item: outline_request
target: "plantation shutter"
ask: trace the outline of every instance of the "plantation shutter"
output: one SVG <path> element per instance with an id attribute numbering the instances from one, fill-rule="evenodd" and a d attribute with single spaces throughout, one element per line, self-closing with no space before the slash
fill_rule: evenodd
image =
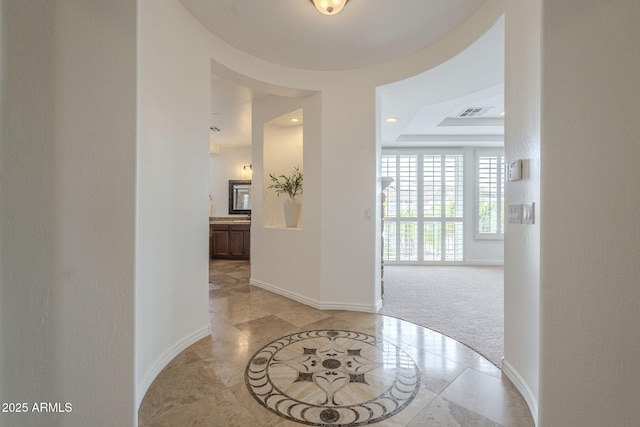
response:
<path id="1" fill-rule="evenodd" d="M 421 149 L 409 152 L 400 150 L 383 152 L 382 161 L 382 176 L 392 176 L 395 181 L 385 192 L 387 199 L 385 205 L 384 238 L 384 259 L 391 262 L 432 263 L 459 262 L 464 260 L 464 156 L 460 154 L 437 153 L 432 150 Z"/>
<path id="2" fill-rule="evenodd" d="M 499 238 L 503 235 L 504 223 L 504 196 L 503 192 L 504 180 L 504 156 L 500 155 L 495 155 L 479 154 L 477 158 L 477 229 L 476 238 Z"/>

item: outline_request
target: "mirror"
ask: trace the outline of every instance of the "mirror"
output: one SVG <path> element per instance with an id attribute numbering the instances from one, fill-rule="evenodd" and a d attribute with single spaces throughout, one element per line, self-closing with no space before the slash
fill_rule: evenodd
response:
<path id="1" fill-rule="evenodd" d="M 229 180 L 229 214 L 251 214 L 251 180 Z"/>

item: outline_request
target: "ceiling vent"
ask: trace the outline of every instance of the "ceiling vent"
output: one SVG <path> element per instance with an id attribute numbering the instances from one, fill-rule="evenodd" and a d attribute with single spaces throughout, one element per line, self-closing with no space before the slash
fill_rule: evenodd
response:
<path id="1" fill-rule="evenodd" d="M 476 117 L 486 114 L 491 108 L 489 107 L 474 107 L 472 108 L 468 108 L 461 112 L 457 117 L 463 118 Z"/>

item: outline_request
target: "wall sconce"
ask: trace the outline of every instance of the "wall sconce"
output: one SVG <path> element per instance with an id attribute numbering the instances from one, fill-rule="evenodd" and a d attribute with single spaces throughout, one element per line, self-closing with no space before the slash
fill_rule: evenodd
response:
<path id="1" fill-rule="evenodd" d="M 310 0 L 311 2 L 316 8 L 320 13 L 327 15 L 334 15 L 340 12 L 344 7 L 349 0 Z"/>
<path id="2" fill-rule="evenodd" d="M 243 167 L 243 169 L 246 173 L 247 170 L 252 171 L 252 164 L 248 165 L 244 165 Z"/>

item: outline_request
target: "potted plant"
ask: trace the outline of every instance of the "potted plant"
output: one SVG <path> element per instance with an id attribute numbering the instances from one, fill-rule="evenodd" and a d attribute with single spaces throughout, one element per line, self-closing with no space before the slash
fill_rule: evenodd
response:
<path id="1" fill-rule="evenodd" d="M 281 175 L 277 177 L 273 174 L 269 174 L 272 183 L 267 187 L 270 189 L 274 189 L 277 195 L 279 196 L 284 193 L 289 197 L 284 203 L 285 226 L 293 228 L 297 227 L 300 213 L 300 203 L 296 197 L 303 192 L 303 174 L 297 165 L 289 176 Z"/>

